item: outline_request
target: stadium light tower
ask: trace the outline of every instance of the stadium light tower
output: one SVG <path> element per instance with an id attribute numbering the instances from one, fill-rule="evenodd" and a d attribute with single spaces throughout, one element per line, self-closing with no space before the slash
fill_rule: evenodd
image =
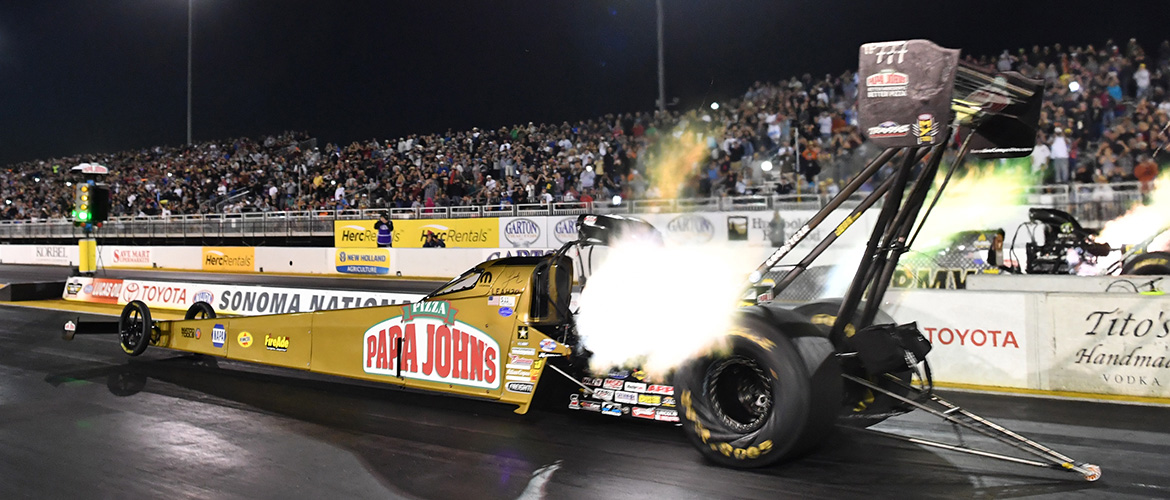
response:
<path id="1" fill-rule="evenodd" d="M 657 33 L 658 77 L 658 111 L 665 111 L 666 102 L 665 97 L 664 68 L 664 50 L 663 46 L 664 34 L 664 22 L 663 5 L 662 0 L 656 0 L 657 20 Z"/>
<path id="2" fill-rule="evenodd" d="M 192 145 L 192 49 L 193 45 L 192 41 L 193 29 L 193 4 L 194 0 L 188 0 L 188 25 L 187 64 L 187 120 L 186 141 L 187 145 Z"/>

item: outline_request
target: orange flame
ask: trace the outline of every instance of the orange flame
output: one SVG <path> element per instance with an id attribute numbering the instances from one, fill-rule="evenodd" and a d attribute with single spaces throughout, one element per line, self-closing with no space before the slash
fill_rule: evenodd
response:
<path id="1" fill-rule="evenodd" d="M 1170 171 L 1164 173 L 1155 180 L 1154 189 L 1150 194 L 1148 203 L 1135 205 L 1124 215 L 1106 223 L 1096 241 L 1107 243 L 1113 247 L 1119 247 L 1126 244 L 1136 244 L 1154 235 L 1170 226 Z M 1151 249 L 1156 249 L 1158 244 L 1165 246 L 1168 242 L 1164 236 L 1160 242 L 1155 242 Z"/>

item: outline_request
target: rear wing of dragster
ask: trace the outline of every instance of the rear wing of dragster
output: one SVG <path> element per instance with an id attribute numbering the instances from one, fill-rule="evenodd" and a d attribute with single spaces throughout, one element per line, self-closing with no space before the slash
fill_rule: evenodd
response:
<path id="1" fill-rule="evenodd" d="M 1043 83 L 1010 71 L 1005 73 L 961 63 L 958 50 L 942 48 L 924 39 L 863 44 L 859 50 L 858 125 L 871 143 L 886 148 L 749 276 L 751 287 L 769 276 L 776 282 L 768 296 L 775 297 L 802 273 L 866 211 L 880 200 L 884 201 L 861 260 L 831 328 L 829 336 L 841 356 L 875 359 L 874 354 L 854 346 L 875 345 L 859 337 L 873 322 L 901 256 L 910 249 L 925 220 L 955 171 L 970 153 L 983 159 L 1027 157 L 1033 148 L 1043 94 Z M 949 421 L 959 427 L 982 434 L 1035 458 L 1020 458 L 951 444 L 884 433 L 880 434 L 924 445 L 1029 465 L 1075 471 L 1091 482 L 1100 477 L 1100 467 L 1075 461 L 940 398 L 933 393 L 924 347 L 905 340 L 907 326 L 917 334 L 908 336 L 925 343 L 915 325 L 868 328 L 889 339 L 896 338 L 898 357 L 905 355 L 908 367 L 919 374 L 920 385 L 911 385 L 875 367 L 867 367 L 868 379 L 845 374 L 848 380 Z M 777 266 L 810 232 L 821 224 L 867 181 L 878 180 L 874 189 L 796 265 Z M 929 206 L 925 202 L 952 137 L 959 137 L 961 144 Z M 886 378 L 905 391 L 900 394 L 874 382 L 879 377 Z M 894 172 L 883 179 L 875 179 L 884 165 L 894 161 Z M 856 329 L 852 339 L 845 337 L 846 325 L 852 323 Z"/>

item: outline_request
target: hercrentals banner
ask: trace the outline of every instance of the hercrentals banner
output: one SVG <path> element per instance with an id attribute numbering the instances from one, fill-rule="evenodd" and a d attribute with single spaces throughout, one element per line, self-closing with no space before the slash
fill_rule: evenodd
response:
<path id="1" fill-rule="evenodd" d="M 243 315 L 258 315 L 317 311 L 409 303 L 422 298 L 421 294 L 326 290 L 261 286 L 246 286 L 203 283 L 190 283 L 72 277 L 67 283 L 62 297 L 67 300 L 89 302 L 125 304 L 138 299 L 152 308 L 185 310 L 198 301 L 208 302 L 220 314 Z"/>

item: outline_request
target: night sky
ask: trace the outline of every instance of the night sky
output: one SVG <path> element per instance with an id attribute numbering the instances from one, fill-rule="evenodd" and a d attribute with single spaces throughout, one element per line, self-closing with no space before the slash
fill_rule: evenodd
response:
<path id="1" fill-rule="evenodd" d="M 591 118 L 607 113 L 653 109 L 657 93 L 654 0 L 428 1 L 194 0 L 194 137 L 195 141 L 302 129 L 326 142 L 395 137 L 402 134 Z M 945 46 L 988 54 L 1036 43 L 1085 44 L 1136 37 L 1151 51 L 1170 34 L 1170 1 L 1096 2 L 819 0 L 757 1 L 665 0 L 667 97 L 679 99 L 684 107 L 739 95 L 755 80 L 775 80 L 806 72 L 836 74 L 856 65 L 857 48 L 862 42 L 927 37 Z M 40 158 L 184 143 L 186 135 L 187 0 L 9 0 L 0 4 L 0 164 Z"/>

